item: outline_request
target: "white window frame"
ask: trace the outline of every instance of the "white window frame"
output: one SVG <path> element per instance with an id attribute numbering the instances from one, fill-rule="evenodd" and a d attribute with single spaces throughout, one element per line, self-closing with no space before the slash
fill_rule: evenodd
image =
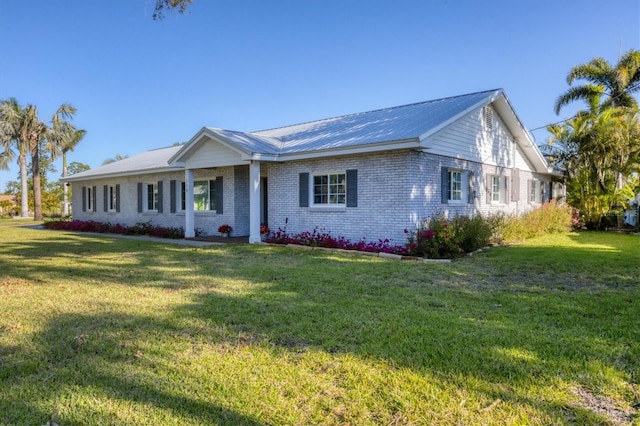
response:
<path id="1" fill-rule="evenodd" d="M 457 169 L 448 169 L 448 204 L 468 204 L 469 173 L 467 170 Z M 456 188 L 456 184 L 460 184 L 460 189 Z M 460 177 L 459 181 L 453 177 L 458 176 Z M 459 198 L 454 196 L 459 193 Z"/>
<path id="2" fill-rule="evenodd" d="M 493 175 L 489 174 L 487 178 L 488 180 L 487 184 L 488 186 L 489 196 L 487 201 L 492 205 L 503 205 L 508 203 L 509 198 L 509 194 L 507 194 L 507 176 L 497 174 Z"/>
<path id="3" fill-rule="evenodd" d="M 540 204 L 541 202 L 541 181 L 537 179 L 531 179 L 529 185 L 529 203 L 532 204 Z"/>
<path id="4" fill-rule="evenodd" d="M 217 206 L 215 205 L 217 196 L 216 191 L 216 178 L 211 179 L 202 179 L 194 180 L 193 186 L 194 200 L 194 212 L 217 212 Z M 198 204 L 200 200 L 197 200 L 197 192 L 202 185 L 203 187 L 203 183 L 207 184 L 206 185 L 206 199 L 201 200 L 204 201 L 200 207 Z"/>
<path id="5" fill-rule="evenodd" d="M 116 186 L 114 185 L 108 185 L 107 188 L 107 204 L 108 202 L 107 211 L 110 212 L 116 212 L 117 210 L 117 195 Z"/>
<path id="6" fill-rule="evenodd" d="M 311 176 L 310 183 L 310 194 L 312 201 L 312 205 L 315 207 L 346 207 L 347 189 L 347 176 L 346 171 L 338 171 L 340 172 L 315 173 Z M 316 189 L 326 188 L 326 194 L 321 193 L 317 195 L 321 198 L 320 202 L 317 201 Z M 321 179 L 326 177 L 326 182 L 317 183 L 317 179 Z M 326 202 L 322 202 L 323 197 L 326 197 Z M 335 179 L 333 184 L 331 179 Z"/>
<path id="7" fill-rule="evenodd" d="M 148 212 L 158 212 L 158 203 L 159 199 L 158 184 L 157 182 L 145 182 L 143 185 L 143 195 L 142 193 L 143 201 L 143 211 Z M 149 188 L 152 187 L 152 200 L 149 199 Z"/>

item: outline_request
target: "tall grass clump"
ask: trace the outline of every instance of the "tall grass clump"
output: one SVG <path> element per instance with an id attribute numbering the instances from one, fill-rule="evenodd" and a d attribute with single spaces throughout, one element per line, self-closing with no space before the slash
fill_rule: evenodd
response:
<path id="1" fill-rule="evenodd" d="M 495 232 L 494 239 L 498 242 L 503 242 L 507 243 L 525 240 L 548 234 L 553 234 L 566 232 L 570 231 L 576 222 L 574 216 L 572 208 L 567 205 L 560 205 L 553 200 L 533 210 L 522 215 L 515 216 L 509 215 L 495 215 L 492 219 Z"/>

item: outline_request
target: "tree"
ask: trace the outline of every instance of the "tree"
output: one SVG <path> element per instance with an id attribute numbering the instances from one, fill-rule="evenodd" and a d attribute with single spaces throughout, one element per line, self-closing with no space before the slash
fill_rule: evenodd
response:
<path id="1" fill-rule="evenodd" d="M 102 165 L 104 165 L 108 164 L 122 160 L 129 157 L 126 155 L 116 154 L 114 157 L 105 159 L 102 163 Z"/>
<path id="2" fill-rule="evenodd" d="M 28 197 L 27 174 L 27 154 L 32 154 L 32 167 L 36 167 L 35 171 L 38 167 L 36 155 L 35 165 L 33 155 L 38 149 L 40 141 L 46 131 L 46 127 L 38 118 L 37 108 L 31 104 L 23 108 L 14 97 L 0 102 L 0 126 L 5 153 L 11 150 L 11 154 L 7 154 L 6 158 L 14 157 L 13 148 L 18 149 L 18 162 L 20 169 L 21 193 L 21 217 L 28 217 Z"/>
<path id="3" fill-rule="evenodd" d="M 552 125 L 547 128 L 552 135 L 547 150 L 553 163 L 560 166 L 564 171 L 568 190 L 567 201 L 579 210 L 589 228 L 603 228 L 603 217 L 615 208 L 624 206 L 637 190 L 637 174 L 640 170 L 640 121 L 637 108 L 629 108 L 617 107 L 597 112 L 593 110 L 581 112 L 563 125 Z"/>
<path id="4" fill-rule="evenodd" d="M 182 14 L 186 11 L 187 7 L 191 5 L 193 0 L 156 0 L 154 11 L 152 18 L 155 20 L 163 20 L 166 10 L 174 10 L 181 14 Z"/>
<path id="5" fill-rule="evenodd" d="M 640 90 L 640 51 L 630 50 L 621 57 L 616 65 L 612 66 L 609 62 L 602 58 L 594 58 L 590 62 L 572 67 L 567 76 L 567 83 L 571 86 L 575 80 L 586 80 L 587 83 L 570 88 L 558 98 L 555 104 L 555 111 L 558 115 L 561 108 L 574 101 L 583 100 L 590 104 L 595 97 L 602 101 L 599 106 L 601 110 L 618 107 L 637 107 L 638 103 L 632 94 Z"/>
<path id="6" fill-rule="evenodd" d="M 90 166 L 86 164 L 77 162 L 71 162 L 68 166 L 68 175 L 74 175 L 74 174 L 89 170 Z"/>
<path id="7" fill-rule="evenodd" d="M 52 128 L 39 120 L 37 108 L 30 104 L 25 107 L 21 106 L 14 97 L 0 103 L 0 137 L 5 150 L 3 154 L 11 152 L 3 157 L 5 162 L 13 155 L 13 148 L 18 148 L 18 161 L 20 168 L 20 179 L 22 187 L 21 196 L 21 209 L 23 217 L 28 217 L 27 153 L 31 155 L 31 163 L 33 183 L 34 215 L 35 220 L 42 220 L 42 209 L 40 173 L 40 155 L 43 150 L 49 150 L 54 158 L 58 151 L 58 143 L 65 138 L 61 136 L 70 130 L 70 125 L 66 120 L 72 117 L 76 111 L 74 107 L 68 104 L 61 105 L 52 117 Z"/>
<path id="8" fill-rule="evenodd" d="M 86 135 L 86 130 L 76 129 L 73 125 L 61 119 L 62 117 L 54 115 L 51 132 L 48 138 L 51 143 L 49 149 L 53 154 L 54 159 L 60 154 L 62 158 L 62 177 L 64 178 L 68 176 L 67 153 L 75 148 Z M 68 188 L 66 184 L 62 186 L 63 194 L 63 209 L 62 216 L 65 217 L 69 216 Z"/>

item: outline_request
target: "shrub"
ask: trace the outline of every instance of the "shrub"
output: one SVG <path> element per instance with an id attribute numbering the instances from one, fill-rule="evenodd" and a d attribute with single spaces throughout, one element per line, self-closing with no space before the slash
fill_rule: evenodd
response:
<path id="1" fill-rule="evenodd" d="M 443 215 L 439 215 L 425 221 L 423 228 L 413 232 L 405 230 L 408 235 L 407 249 L 412 255 L 433 258 L 455 258 L 484 247 L 490 242 L 493 233 L 492 224 L 481 215 L 471 216 L 457 216 L 450 220 Z"/>
<path id="2" fill-rule="evenodd" d="M 321 231 L 317 227 L 312 231 L 305 231 L 298 234 L 290 235 L 284 230 L 280 228 L 276 231 L 269 234 L 265 242 L 276 244 L 294 244 L 315 247 L 330 248 L 370 252 L 377 252 L 390 253 L 402 255 L 408 255 L 407 247 L 392 245 L 388 239 L 381 239 L 375 242 L 370 242 L 363 239 L 354 243 L 343 237 L 333 237 L 330 233 Z"/>
<path id="3" fill-rule="evenodd" d="M 138 222 L 133 226 L 129 226 L 118 224 L 104 223 L 95 221 L 63 220 L 49 221 L 44 223 L 45 228 L 55 230 L 64 230 L 78 232 L 110 233 L 128 235 L 145 235 L 162 238 L 168 238 L 177 239 L 184 238 L 184 230 L 181 228 L 156 226 L 150 222 Z"/>

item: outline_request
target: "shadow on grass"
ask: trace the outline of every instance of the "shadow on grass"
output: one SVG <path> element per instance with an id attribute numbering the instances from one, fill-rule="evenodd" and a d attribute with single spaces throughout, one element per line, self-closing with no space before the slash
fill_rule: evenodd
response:
<path id="1" fill-rule="evenodd" d="M 15 257 L 0 262 L 4 270 L 23 280 L 44 282 L 46 276 L 85 280 L 171 291 L 190 291 L 190 302 L 174 308 L 163 320 L 142 315 L 105 314 L 101 315 L 59 314 L 46 323 L 44 330 L 35 336 L 35 348 L 16 363 L 0 363 L 0 385 L 20 382 L 44 390 L 37 404 L 23 401 L 18 391 L 0 399 L 5 407 L 15 406 L 41 420 L 54 413 L 42 409 L 60 392 L 72 394 L 74 386 L 94 390 L 111 398 L 152 406 L 173 415 L 207 423 L 256 424 L 261 420 L 237 413 L 211 401 L 214 395 L 194 396 L 170 391 L 181 383 L 179 376 L 169 381 L 156 371 L 170 369 L 170 353 L 159 356 L 156 365 L 130 343 L 143 341 L 146 334 L 180 343 L 186 324 L 194 321 L 202 327 L 187 332 L 210 344 L 238 345 L 242 341 L 293 354 L 315 349 L 336 356 L 349 353 L 365 359 L 375 359 L 437 379 L 443 387 L 461 388 L 490 400 L 510 401 L 547 414 L 552 419 L 569 422 L 589 420 L 593 425 L 604 419 L 583 408 L 528 392 L 570 383 L 581 383 L 593 389 L 612 380 L 612 376 L 637 385 L 640 377 L 640 337 L 633 325 L 639 309 L 637 297 L 577 291 L 568 292 L 556 284 L 545 286 L 551 266 L 554 274 L 582 273 L 597 252 L 596 271 L 616 256 L 616 251 L 552 247 L 516 247 L 491 251 L 487 254 L 444 266 L 387 262 L 366 258 L 265 247 L 238 247 L 198 249 L 104 239 L 85 239 L 63 236 L 28 242 L 10 242 L 0 250 Z M 607 289 L 607 279 L 583 276 L 578 289 Z M 610 288 L 631 287 L 631 267 L 622 271 Z M 64 418 L 64 424 L 83 424 L 92 408 L 81 408 L 76 417 Z M 14 359 L 21 348 L 0 347 L 0 358 Z M 101 422 L 113 421 L 113 413 L 96 414 Z M 66 262 L 32 262 L 47 257 L 56 257 Z M 576 272 L 566 259 L 582 262 Z M 535 262 L 543 253 L 548 262 Z M 514 275 L 525 268 L 528 274 Z"/>

